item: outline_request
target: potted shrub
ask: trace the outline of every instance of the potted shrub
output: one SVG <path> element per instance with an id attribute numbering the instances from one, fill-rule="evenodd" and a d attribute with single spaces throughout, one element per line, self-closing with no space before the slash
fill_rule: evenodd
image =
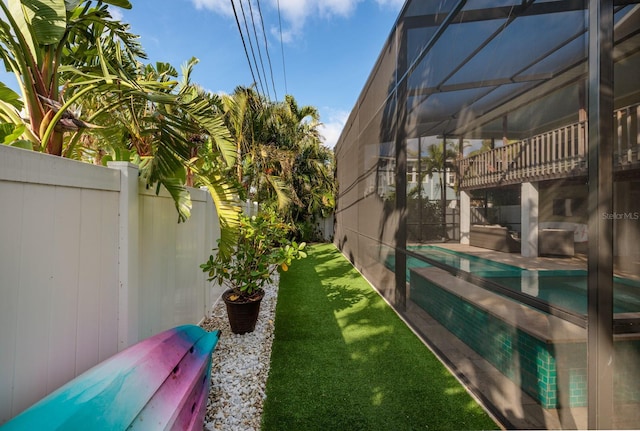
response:
<path id="1" fill-rule="evenodd" d="M 274 212 L 262 212 L 255 216 L 249 217 L 241 214 L 237 243 L 232 257 L 228 260 L 219 253 L 210 256 L 208 261 L 200 266 L 207 273 L 210 281 L 214 280 L 219 284 L 228 288 L 222 296 L 226 306 L 232 333 L 241 334 L 254 331 L 257 320 L 261 301 L 264 295 L 263 287 L 273 281 L 272 277 L 277 270 L 287 271 L 294 260 L 306 257 L 305 243 L 297 243 L 288 239 L 292 227 L 278 219 Z"/>

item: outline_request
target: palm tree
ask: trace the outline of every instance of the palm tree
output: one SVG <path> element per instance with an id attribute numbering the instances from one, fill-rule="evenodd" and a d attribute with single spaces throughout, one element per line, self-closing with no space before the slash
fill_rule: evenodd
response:
<path id="1" fill-rule="evenodd" d="M 291 202 L 290 192 L 282 178 L 282 174 L 290 171 L 290 161 L 293 157 L 290 150 L 284 144 L 284 129 L 278 119 L 278 104 L 268 101 L 257 93 L 253 88 L 237 87 L 232 95 L 223 97 L 223 104 L 225 115 L 225 122 L 236 144 L 236 153 L 238 162 L 236 166 L 236 175 L 238 182 L 242 184 L 242 198 L 256 199 L 262 202 L 276 201 L 280 209 L 286 208 Z"/>
<path id="2" fill-rule="evenodd" d="M 222 104 L 225 122 L 234 139 L 236 146 L 236 160 L 241 161 L 244 154 L 248 153 L 253 143 L 253 132 L 252 128 L 255 109 L 253 109 L 260 101 L 257 97 L 256 93 L 250 89 L 243 87 L 237 87 L 232 95 L 222 95 Z M 243 163 L 236 163 L 236 170 L 237 180 L 240 184 L 243 180 Z"/>
<path id="3" fill-rule="evenodd" d="M 291 203 L 282 213 L 288 220 L 297 225 L 299 234 L 306 232 L 312 235 L 317 217 L 326 217 L 335 208 L 335 184 L 333 172 L 333 152 L 321 143 L 319 114 L 316 108 L 311 106 L 304 106 L 300 107 L 293 96 L 287 95 L 284 101 L 276 107 L 276 123 L 278 127 L 281 150 L 286 157 L 281 157 L 279 161 L 282 168 L 279 175 L 291 198 Z M 312 239 L 308 237 L 304 240 Z"/>
<path id="4" fill-rule="evenodd" d="M 431 178 L 437 173 L 438 174 L 441 198 L 441 209 L 443 236 L 446 239 L 446 185 L 442 178 L 446 175 L 447 169 L 453 168 L 456 164 L 452 162 L 457 159 L 458 154 L 445 140 L 437 145 L 432 145 L 428 147 L 428 153 L 427 157 L 423 159 L 425 163 L 423 172 Z"/>
<path id="5" fill-rule="evenodd" d="M 238 182 L 242 184 L 243 198 L 260 201 L 261 205 L 275 207 L 286 220 L 293 222 L 309 222 L 311 214 L 325 215 L 334 208 L 333 154 L 330 150 L 322 146 L 318 129 L 320 125 L 317 108 L 309 106 L 300 107 L 293 96 L 287 95 L 283 102 L 272 102 L 259 95 L 253 88 L 237 87 L 233 94 L 222 98 L 225 122 L 236 144 L 237 163 L 235 171 Z"/>
<path id="6" fill-rule="evenodd" d="M 301 150 L 296 159 L 293 171 L 293 186 L 297 195 L 301 201 L 301 205 L 293 207 L 291 211 L 291 219 L 302 231 L 302 227 L 310 228 L 314 226 L 318 218 L 327 218 L 335 208 L 335 199 L 336 187 L 334 177 L 334 156 L 332 151 L 318 142 L 308 141 L 302 145 Z M 316 238 L 302 238 L 307 241 Z"/>

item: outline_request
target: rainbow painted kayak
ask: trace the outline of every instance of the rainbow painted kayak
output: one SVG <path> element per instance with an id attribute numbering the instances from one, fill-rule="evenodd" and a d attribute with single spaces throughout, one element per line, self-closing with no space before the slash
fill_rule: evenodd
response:
<path id="1" fill-rule="evenodd" d="M 220 336 L 220 331 L 208 332 L 197 326 L 186 325 L 171 329 L 144 340 L 107 359 L 69 382 L 0 427 L 1 431 L 18 430 L 158 430 L 202 430 L 210 386 L 211 357 Z"/>

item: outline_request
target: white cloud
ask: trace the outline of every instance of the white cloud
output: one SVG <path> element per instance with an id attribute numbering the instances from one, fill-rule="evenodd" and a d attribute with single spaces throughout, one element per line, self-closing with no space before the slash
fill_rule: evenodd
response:
<path id="1" fill-rule="evenodd" d="M 330 148 L 334 148 L 346 123 L 350 113 L 348 111 L 331 109 L 331 108 L 325 109 L 327 119 L 319 128 L 320 133 L 324 139 L 324 144 Z"/>
<path id="2" fill-rule="evenodd" d="M 317 0 L 278 0 L 271 0 L 271 6 L 276 10 L 279 2 L 280 11 L 283 19 L 291 23 L 294 23 L 304 21 L 311 11 L 312 5 Z"/>
<path id="3" fill-rule="evenodd" d="M 366 1 L 374 1 L 381 7 L 388 7 L 400 10 L 405 0 L 270 0 L 268 3 L 263 3 L 263 13 L 266 13 L 265 4 L 274 12 L 279 8 L 282 20 L 282 39 L 284 43 L 291 43 L 302 35 L 307 20 L 312 17 L 319 17 L 323 19 L 331 19 L 335 17 L 348 18 L 354 13 L 359 3 Z M 230 0 L 190 0 L 196 9 L 200 10 L 205 9 L 224 16 L 233 17 L 233 10 Z M 279 26 L 271 26 L 270 30 L 273 35 L 280 39 L 280 30 Z M 233 0 L 237 13 L 241 13 L 241 0 Z M 245 7 L 245 13 L 248 13 L 246 0 L 242 0 Z"/>
<path id="4" fill-rule="evenodd" d="M 297 34 L 301 32 L 308 18 L 312 16 L 318 16 L 325 19 L 330 19 L 336 16 L 346 18 L 351 16 L 354 12 L 358 4 L 364 1 L 374 1 L 381 7 L 391 7 L 399 10 L 404 3 L 404 0 L 270 0 L 268 4 L 273 11 L 276 11 L 279 7 L 284 26 L 289 28 L 283 28 L 283 32 L 290 34 Z M 197 10 L 207 9 L 221 15 L 233 17 L 233 9 L 230 1 L 226 0 L 190 0 Z M 237 14 L 241 13 L 241 0 L 232 0 L 236 7 Z M 242 0 L 246 10 L 248 0 Z"/>
<path id="5" fill-rule="evenodd" d="M 375 0 L 378 5 L 382 7 L 388 7 L 396 10 L 399 12 L 404 4 L 406 0 Z"/>
<path id="6" fill-rule="evenodd" d="M 124 17 L 122 12 L 120 8 L 110 6 L 109 5 L 108 10 L 114 21 L 122 21 Z"/>
<path id="7" fill-rule="evenodd" d="M 277 40 L 281 38 L 283 43 L 286 44 L 292 43 L 297 35 L 298 34 L 291 29 L 285 30 L 287 29 L 283 29 L 282 34 L 280 34 L 280 28 L 278 27 L 272 26 L 270 31 L 272 36 L 274 36 Z"/>
<path id="8" fill-rule="evenodd" d="M 349 17 L 353 12 L 356 8 L 357 4 L 363 0 L 317 0 L 318 9 L 321 15 L 329 18 L 335 15 L 343 17 Z"/>
<path id="9" fill-rule="evenodd" d="M 347 18 L 355 11 L 357 4 L 364 0 L 271 0 L 271 6 L 276 10 L 279 2 L 280 12 L 285 22 L 283 30 L 283 42 L 291 42 L 302 33 L 307 19 L 312 16 L 318 16 L 325 19 L 330 19 L 335 16 Z"/>
<path id="10" fill-rule="evenodd" d="M 228 0 L 191 0 L 197 10 L 207 9 L 219 14 L 226 16 L 233 16 L 233 10 L 231 5 Z M 237 4 L 238 1 L 239 0 L 235 0 Z"/>

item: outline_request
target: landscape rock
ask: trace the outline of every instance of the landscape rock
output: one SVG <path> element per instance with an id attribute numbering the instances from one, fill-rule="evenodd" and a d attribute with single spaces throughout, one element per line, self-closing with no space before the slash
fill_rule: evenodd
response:
<path id="1" fill-rule="evenodd" d="M 241 335 L 233 334 L 230 329 L 224 302 L 220 300 L 214 305 L 211 315 L 201 325 L 205 330 L 212 331 L 220 328 L 222 332 L 213 355 L 211 386 L 204 426 L 204 430 L 247 431 L 260 431 L 262 411 L 269 368 L 274 326 L 278 286 L 279 281 L 276 275 L 271 286 L 266 286 L 256 327 L 253 332 Z"/>

